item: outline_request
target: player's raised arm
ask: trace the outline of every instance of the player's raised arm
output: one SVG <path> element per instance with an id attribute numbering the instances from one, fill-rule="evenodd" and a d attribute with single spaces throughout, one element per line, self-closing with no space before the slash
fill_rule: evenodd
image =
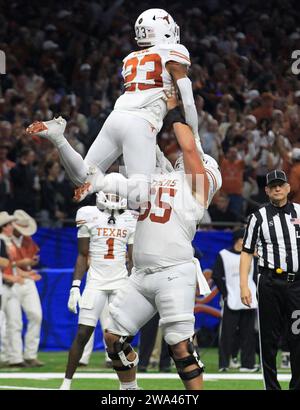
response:
<path id="1" fill-rule="evenodd" d="M 192 190 L 198 193 L 200 186 L 203 193 L 202 197 L 204 206 L 207 202 L 208 198 L 209 186 L 209 182 L 206 170 L 200 154 L 197 148 L 195 139 L 191 130 L 189 126 L 186 125 L 179 122 L 173 123 L 173 128 L 178 142 L 182 151 L 185 174 L 191 178 L 192 184 Z"/>
<path id="2" fill-rule="evenodd" d="M 188 66 L 175 61 L 169 61 L 166 65 L 167 69 L 171 75 L 180 92 L 181 97 L 185 114 L 185 118 L 187 123 L 191 128 L 196 139 L 199 140 L 198 129 L 198 117 L 193 95 L 192 84 L 191 80 L 187 76 Z"/>
<path id="3" fill-rule="evenodd" d="M 176 137 L 182 151 L 182 156 L 177 159 L 175 166 L 175 170 L 181 167 L 183 168 L 186 175 L 190 176 L 192 185 L 192 189 L 197 199 L 203 206 L 208 207 L 215 193 L 221 186 L 222 180 L 220 171 L 218 165 L 214 159 L 208 155 L 204 154 L 201 145 L 200 141 L 196 142 L 190 127 L 186 125 L 185 120 L 177 104 L 176 94 L 172 94 L 167 100 L 167 104 L 169 111 L 168 117 L 173 126 Z"/>

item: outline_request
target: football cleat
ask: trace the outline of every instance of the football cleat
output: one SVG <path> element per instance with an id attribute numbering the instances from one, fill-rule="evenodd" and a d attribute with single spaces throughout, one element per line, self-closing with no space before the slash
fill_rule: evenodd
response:
<path id="1" fill-rule="evenodd" d="M 80 202 L 88 196 L 88 195 L 93 193 L 91 183 L 87 182 L 84 183 L 84 184 L 79 187 L 75 189 L 73 199 L 76 202 Z"/>
<path id="2" fill-rule="evenodd" d="M 63 134 L 65 130 L 66 124 L 66 120 L 60 116 L 49 121 L 41 122 L 43 121 L 36 121 L 30 125 L 26 128 L 26 132 L 31 135 L 37 135 L 41 137 L 46 138 L 52 142 L 56 145 L 58 145 L 64 141 L 64 136 Z"/>
<path id="3" fill-rule="evenodd" d="M 73 198 L 75 202 L 80 202 L 84 199 L 90 194 L 100 191 L 102 187 L 104 176 L 100 170 L 95 166 L 90 166 L 88 171 L 87 174 L 87 178 L 85 182 L 79 187 L 75 189 L 74 196 Z"/>

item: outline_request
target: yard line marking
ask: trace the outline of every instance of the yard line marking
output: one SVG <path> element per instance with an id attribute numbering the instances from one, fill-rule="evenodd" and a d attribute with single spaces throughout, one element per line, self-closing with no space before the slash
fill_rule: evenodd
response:
<path id="1" fill-rule="evenodd" d="M 0 385 L 0 389 L 6 389 L 23 390 L 56 390 L 58 389 L 44 388 L 40 388 L 26 387 L 14 386 L 10 386 Z"/>
<path id="2" fill-rule="evenodd" d="M 64 373 L 30 373 L 26 372 L 22 373 L 8 373 L 0 372 L 0 379 L 38 379 L 42 380 L 55 379 L 64 379 Z M 262 374 L 258 373 L 253 374 L 249 373 L 242 373 L 244 374 L 236 373 L 223 374 L 215 373 L 204 373 L 204 380 L 208 381 L 217 380 L 263 380 Z M 79 373 L 74 374 L 74 379 L 98 379 L 117 380 L 117 375 L 113 373 Z M 145 373 L 136 375 L 138 379 L 178 379 L 179 381 L 179 376 L 175 373 L 172 374 L 168 373 L 154 373 L 144 374 Z M 278 374 L 278 381 L 290 381 L 292 375 L 288 374 Z"/>

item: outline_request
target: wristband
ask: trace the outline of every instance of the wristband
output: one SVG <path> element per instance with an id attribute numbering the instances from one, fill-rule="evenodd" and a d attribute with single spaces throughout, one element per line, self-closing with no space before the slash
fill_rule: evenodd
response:
<path id="1" fill-rule="evenodd" d="M 72 287 L 78 287 L 79 289 L 81 282 L 81 280 L 73 280 L 72 285 Z"/>
<path id="2" fill-rule="evenodd" d="M 186 124 L 186 122 L 184 116 L 181 111 L 181 110 L 177 105 L 176 107 L 170 110 L 167 115 L 165 120 L 169 123 L 173 125 L 176 122 L 183 123 L 181 124 Z"/>

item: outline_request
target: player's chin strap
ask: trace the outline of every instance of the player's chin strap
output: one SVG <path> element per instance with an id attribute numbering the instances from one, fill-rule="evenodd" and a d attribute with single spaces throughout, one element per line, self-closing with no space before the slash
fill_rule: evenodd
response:
<path id="1" fill-rule="evenodd" d="M 202 363 L 193 343 L 193 339 L 192 337 L 186 340 L 187 344 L 187 348 L 189 355 L 183 358 L 179 359 L 174 358 L 174 355 L 169 345 L 169 354 L 173 359 L 175 363 L 178 373 L 181 379 L 186 381 L 191 380 L 201 375 L 204 371 L 204 364 Z M 195 364 L 199 367 L 190 371 L 184 371 L 185 367 Z"/>
<path id="2" fill-rule="evenodd" d="M 119 371 L 124 371 L 129 370 L 134 367 L 136 367 L 139 361 L 139 357 L 137 353 L 135 352 L 136 355 L 133 361 L 128 360 L 127 357 L 129 353 L 133 350 L 131 346 L 128 342 L 132 340 L 134 338 L 130 337 L 124 337 L 122 335 L 118 341 L 114 343 L 114 352 L 112 353 L 107 351 L 108 355 L 111 360 L 119 360 L 122 362 L 122 366 L 113 366 L 114 370 Z"/>
<path id="3" fill-rule="evenodd" d="M 108 219 L 107 223 L 110 224 L 115 224 L 116 222 L 116 220 L 114 214 L 115 211 L 113 210 L 111 210 L 111 214 L 109 218 Z"/>

